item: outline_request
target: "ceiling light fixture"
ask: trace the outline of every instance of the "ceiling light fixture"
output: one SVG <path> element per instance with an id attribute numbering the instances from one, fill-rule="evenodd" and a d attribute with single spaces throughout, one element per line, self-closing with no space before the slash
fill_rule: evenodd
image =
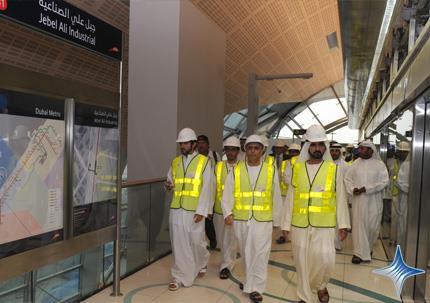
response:
<path id="1" fill-rule="evenodd" d="M 338 47 L 338 41 L 336 32 L 333 32 L 326 36 L 326 37 L 329 49 L 339 48 Z"/>

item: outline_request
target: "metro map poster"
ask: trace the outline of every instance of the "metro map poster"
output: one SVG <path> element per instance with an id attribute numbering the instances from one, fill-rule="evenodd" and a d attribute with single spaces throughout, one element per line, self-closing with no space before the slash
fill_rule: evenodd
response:
<path id="1" fill-rule="evenodd" d="M 4 257 L 42 246 L 62 239 L 63 217 L 63 177 L 65 129 L 64 116 L 64 101 L 40 96 L 4 90 L 0 90 L 0 258 Z"/>

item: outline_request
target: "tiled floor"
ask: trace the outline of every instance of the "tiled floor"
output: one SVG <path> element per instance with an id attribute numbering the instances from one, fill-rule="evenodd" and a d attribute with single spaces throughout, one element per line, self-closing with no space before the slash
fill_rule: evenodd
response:
<path id="1" fill-rule="evenodd" d="M 211 256 L 208 271 L 205 277 L 197 279 L 194 286 L 189 288 L 181 288 L 173 293 L 166 288 L 170 280 L 170 272 L 171 256 L 166 257 L 125 279 L 121 283 L 121 292 L 125 295 L 115 298 L 109 296 L 111 289 L 107 289 L 84 301 L 88 303 L 102 302 L 107 303 L 136 303 L 157 302 L 161 303 L 176 302 L 180 303 L 209 302 L 227 303 L 250 302 L 249 298 L 240 291 L 237 284 L 237 280 L 242 275 L 241 262 L 237 262 L 232 279 L 228 280 L 219 280 L 217 268 L 220 261 L 220 252 L 214 251 Z M 359 265 L 351 265 L 351 235 L 349 234 L 343 251 L 336 255 L 336 268 L 328 288 L 331 297 L 330 302 L 349 302 L 353 303 L 366 302 L 401 302 L 396 296 L 393 284 L 389 279 L 372 273 L 373 269 L 382 267 L 387 265 L 386 256 L 380 241 L 376 245 L 374 249 L 374 260 L 370 263 Z M 275 302 L 296 302 L 296 274 L 294 270 L 290 243 L 280 245 L 273 243 L 272 251 L 268 268 L 268 274 L 269 278 L 264 296 L 264 302 L 270 303 Z"/>

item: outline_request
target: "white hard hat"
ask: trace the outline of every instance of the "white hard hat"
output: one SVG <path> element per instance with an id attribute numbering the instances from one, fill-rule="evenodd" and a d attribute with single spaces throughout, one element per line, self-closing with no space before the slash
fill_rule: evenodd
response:
<path id="1" fill-rule="evenodd" d="M 307 130 L 305 135 L 304 136 L 307 141 L 312 142 L 319 142 L 328 141 L 328 139 L 326 135 L 325 129 L 320 125 L 315 124 L 315 125 L 310 126 Z"/>
<path id="2" fill-rule="evenodd" d="M 228 138 L 223 142 L 223 147 L 229 146 L 232 147 L 236 147 L 241 148 L 240 141 L 236 136 L 232 136 Z"/>
<path id="3" fill-rule="evenodd" d="M 176 141 L 178 143 L 182 143 L 192 141 L 197 141 L 197 137 L 194 131 L 190 128 L 184 128 L 179 132 L 178 137 Z"/>
<path id="4" fill-rule="evenodd" d="M 269 146 L 269 142 L 268 138 L 264 135 L 260 135 L 262 143 L 264 147 L 268 147 Z"/>
<path id="5" fill-rule="evenodd" d="M 264 142 L 262 140 L 262 136 L 261 136 L 254 134 L 252 135 L 251 135 L 246 139 L 245 146 L 245 148 L 247 144 L 254 143 L 258 143 L 264 146 Z"/>
<path id="6" fill-rule="evenodd" d="M 277 147 L 285 147 L 286 145 L 286 140 L 282 139 L 276 139 L 274 145 L 272 146 Z"/>
<path id="7" fill-rule="evenodd" d="M 301 146 L 298 144 L 293 143 L 293 145 L 292 143 L 289 147 L 289 150 L 296 150 L 301 151 Z"/>
<path id="8" fill-rule="evenodd" d="M 354 148 L 354 145 L 353 144 L 349 144 L 345 147 L 348 148 Z"/>
<path id="9" fill-rule="evenodd" d="M 402 151 L 410 151 L 411 147 L 410 149 L 410 143 L 406 141 L 401 141 L 397 147 L 397 150 Z"/>
<path id="10" fill-rule="evenodd" d="M 14 131 L 11 137 L 12 140 L 25 139 L 23 138 L 28 139 L 29 137 L 28 130 L 26 126 L 22 125 L 18 125 L 14 130 Z"/>

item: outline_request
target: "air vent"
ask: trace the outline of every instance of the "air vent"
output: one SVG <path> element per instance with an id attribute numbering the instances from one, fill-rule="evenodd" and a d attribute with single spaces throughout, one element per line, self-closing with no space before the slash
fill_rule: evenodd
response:
<path id="1" fill-rule="evenodd" d="M 336 32 L 332 32 L 326 37 L 329 49 L 339 48 L 338 47 L 338 41 L 337 37 Z"/>

